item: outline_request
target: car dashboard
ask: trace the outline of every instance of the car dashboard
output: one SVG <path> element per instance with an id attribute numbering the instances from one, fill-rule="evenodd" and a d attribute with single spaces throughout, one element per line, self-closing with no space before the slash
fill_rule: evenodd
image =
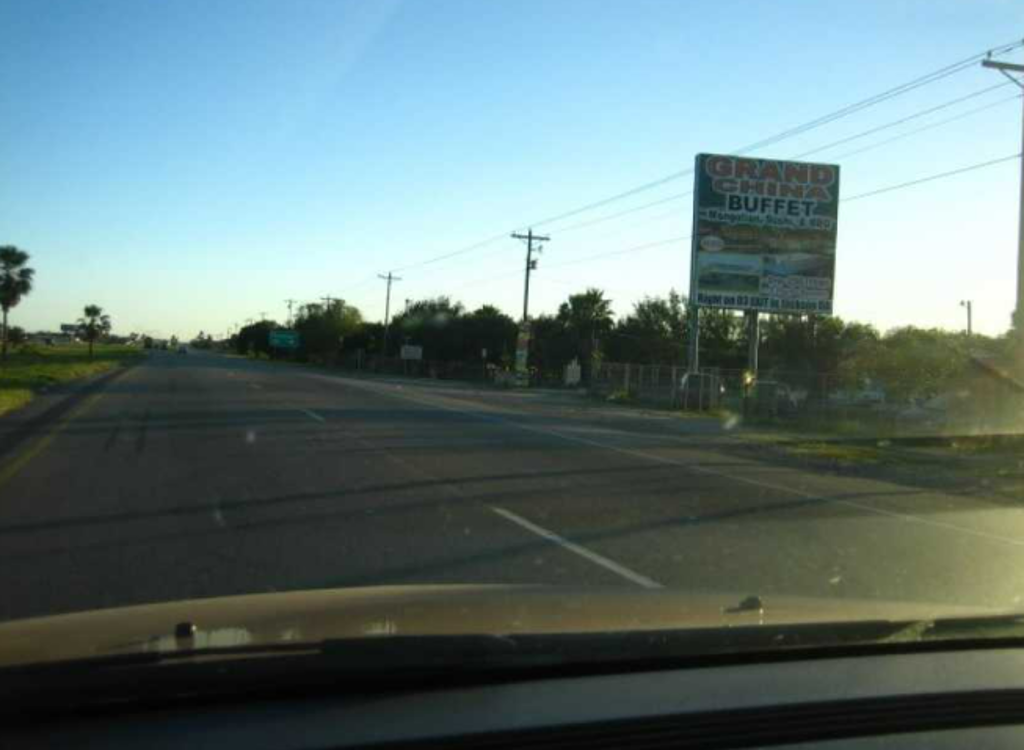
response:
<path id="1" fill-rule="evenodd" d="M 1024 652 L 1000 648 L 798 658 L 672 669 L 564 676 L 427 688 L 395 686 L 393 690 L 360 690 L 358 685 L 338 685 L 339 690 L 241 701 L 184 701 L 164 708 L 83 713 L 44 722 L 9 725 L 0 735 L 5 748 L 76 746 L 123 748 L 347 748 L 370 747 L 576 748 L 627 747 L 631 748 L 862 747 L 1024 747 Z"/>

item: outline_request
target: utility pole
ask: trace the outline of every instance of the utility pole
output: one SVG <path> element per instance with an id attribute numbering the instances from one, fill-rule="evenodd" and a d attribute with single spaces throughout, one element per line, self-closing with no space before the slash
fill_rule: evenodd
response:
<path id="1" fill-rule="evenodd" d="M 532 271 L 536 270 L 537 265 L 537 261 L 532 258 L 535 242 L 547 242 L 551 239 L 546 236 L 534 235 L 531 227 L 526 235 L 518 233 L 512 233 L 512 238 L 526 241 L 527 247 L 525 270 L 524 299 L 522 321 L 524 325 L 528 322 L 528 311 L 529 297 L 530 275 Z M 538 254 L 542 251 L 542 247 L 539 246 L 535 249 Z"/>
<path id="2" fill-rule="evenodd" d="M 1021 169 L 1019 195 L 1017 276 L 1016 305 L 1013 317 L 1013 322 L 1019 343 L 1024 344 L 1024 156 L 1021 156 Z M 990 59 L 984 59 L 981 64 L 985 67 L 996 69 L 1024 91 L 1024 84 L 1010 73 L 1012 72 L 1024 74 L 1024 65 L 1001 62 Z M 1024 152 L 1024 110 L 1022 110 L 1022 152 Z"/>
<path id="3" fill-rule="evenodd" d="M 967 337 L 970 338 L 972 334 L 972 300 L 964 300 L 960 302 L 960 306 L 966 308 L 967 320 Z"/>
<path id="4" fill-rule="evenodd" d="M 390 316 L 390 306 L 391 286 L 394 281 L 401 281 L 401 278 L 393 275 L 393 273 L 389 271 L 386 276 L 382 274 L 378 274 L 379 278 L 387 281 L 386 292 L 386 304 L 384 328 L 383 339 L 383 355 L 386 356 L 389 330 Z"/>
<path id="5" fill-rule="evenodd" d="M 260 315 L 261 322 L 265 322 L 267 313 L 266 311 L 262 311 L 261 310 Z"/>
<path id="6" fill-rule="evenodd" d="M 298 300 L 292 299 L 285 300 L 288 307 L 288 327 L 291 328 L 293 324 L 293 305 L 298 302 Z"/>
<path id="7" fill-rule="evenodd" d="M 534 235 L 531 227 L 526 234 L 514 233 L 510 237 L 520 240 L 525 240 L 527 245 L 524 291 L 523 312 L 517 343 L 515 366 L 516 383 L 523 388 L 529 385 L 529 374 L 528 359 L 530 338 L 529 315 L 529 300 L 530 278 L 531 272 L 536 270 L 537 262 L 533 257 L 534 243 L 546 242 L 551 240 L 546 236 Z M 543 248 L 538 245 L 535 250 L 539 254 Z"/>
<path id="8" fill-rule="evenodd" d="M 325 304 L 325 311 L 329 312 L 331 308 L 333 303 L 339 300 L 328 295 L 320 298 Z"/>

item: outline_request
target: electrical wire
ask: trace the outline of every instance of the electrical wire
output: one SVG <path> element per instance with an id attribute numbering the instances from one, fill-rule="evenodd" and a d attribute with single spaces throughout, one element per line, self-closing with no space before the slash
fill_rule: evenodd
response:
<path id="1" fill-rule="evenodd" d="M 947 77 L 966 69 L 982 59 L 1001 56 L 1024 46 L 1024 41 L 1020 40 L 998 46 L 943 67 L 907 82 L 819 117 L 733 151 L 737 154 L 747 153 L 799 135 Z M 610 196 L 538 221 L 519 226 L 513 231 L 546 225 L 578 215 L 669 183 L 693 173 L 693 168 L 687 168 Z M 396 268 L 392 271 L 400 272 L 460 256 L 507 238 L 511 232 L 502 232 L 486 239 L 454 251 Z"/>
<path id="2" fill-rule="evenodd" d="M 1003 104 L 1023 98 L 1019 93 L 967 111 L 952 117 L 937 121 L 866 146 L 833 157 L 834 161 L 843 160 L 891 143 L 974 115 Z"/>
<path id="3" fill-rule="evenodd" d="M 391 270 L 396 273 L 442 261 L 451 258 L 457 257 L 494 243 L 508 238 L 509 233 L 504 232 L 473 244 L 445 254 L 396 268 Z"/>
<path id="4" fill-rule="evenodd" d="M 840 199 L 840 203 L 853 201 L 957 175 L 1020 158 L 1021 153 L 1011 155 L 978 163 L 894 185 L 887 186 Z M 658 247 L 685 240 L 693 239 L 691 234 L 646 243 L 615 251 L 600 253 L 573 259 L 549 265 L 545 268 L 555 268 L 637 252 Z"/>
<path id="5" fill-rule="evenodd" d="M 870 129 L 812 149 L 793 156 L 792 159 L 800 159 L 876 133 L 934 113 L 993 91 L 1013 84 L 1012 80 L 999 83 L 942 103 L 932 107 Z"/>
<path id="6" fill-rule="evenodd" d="M 742 153 L 760 149 L 786 139 L 791 138 L 878 104 L 940 80 L 967 69 L 983 59 L 1006 54 L 1024 45 L 1024 41 L 1018 40 L 969 57 L 855 103 L 848 105 L 828 114 L 756 142 L 737 152 Z"/>
<path id="7" fill-rule="evenodd" d="M 570 225 L 565 227 L 550 230 L 552 234 L 563 234 L 605 222 L 660 205 L 692 195 L 693 191 L 689 190 L 685 192 L 673 194 L 663 198 L 608 215 Z"/>
<path id="8" fill-rule="evenodd" d="M 998 164 L 1021 158 L 1021 153 L 1014 154 L 948 171 L 909 181 L 876 189 L 844 198 L 839 202 L 850 202 L 937 180 L 973 171 Z"/>
<path id="9" fill-rule="evenodd" d="M 1018 40 L 969 57 L 867 98 L 859 101 L 807 122 L 730 152 L 738 155 L 748 153 L 796 136 L 937 81 L 967 69 L 984 58 L 1003 55 L 1024 46 L 1024 41 Z M 573 216 L 653 188 L 693 173 L 693 168 L 675 172 L 669 175 L 615 195 L 524 226 L 538 227 Z"/>
<path id="10" fill-rule="evenodd" d="M 791 156 L 790 159 L 797 159 L 883 131 L 961 103 L 1011 84 L 1010 80 L 939 104 L 935 106 L 883 124 L 802 153 Z M 691 196 L 694 191 L 688 190 L 618 212 L 577 223 L 558 229 L 552 229 L 551 233 L 560 235 L 606 222 L 659 205 Z M 849 157 L 891 142 L 911 136 L 983 111 L 1003 103 L 1022 98 L 1018 93 L 1010 97 L 1004 98 L 953 117 L 942 120 L 877 143 L 834 158 L 836 160 Z"/>
<path id="11" fill-rule="evenodd" d="M 673 243 L 691 239 L 693 234 L 688 234 L 669 238 L 657 241 L 645 243 L 627 248 L 609 252 L 601 253 L 565 261 L 558 263 L 547 265 L 546 268 L 559 268 L 584 262 L 632 253 L 667 245 Z"/>

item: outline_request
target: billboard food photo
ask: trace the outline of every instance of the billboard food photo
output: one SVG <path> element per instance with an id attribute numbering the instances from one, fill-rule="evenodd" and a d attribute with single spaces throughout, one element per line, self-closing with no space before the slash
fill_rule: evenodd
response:
<path id="1" fill-rule="evenodd" d="M 699 154 L 696 161 L 691 296 L 701 306 L 780 312 L 832 314 L 839 189 L 839 166 L 708 154 Z"/>

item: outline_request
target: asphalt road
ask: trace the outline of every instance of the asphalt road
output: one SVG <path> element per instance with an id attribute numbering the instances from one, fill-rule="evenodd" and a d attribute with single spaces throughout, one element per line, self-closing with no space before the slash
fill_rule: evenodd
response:
<path id="1" fill-rule="evenodd" d="M 735 438 L 713 421 L 669 419 L 583 405 L 553 394 L 486 391 L 442 384 L 345 378 L 301 368 L 209 354 L 155 353 L 58 416 L 32 428 L 0 462 L 0 619 L 192 597 L 311 588 L 401 583 L 522 583 L 635 587 L 900 600 L 1013 607 L 1024 597 L 1024 510 L 1007 500 L 967 496 L 802 468 L 738 450 Z"/>

